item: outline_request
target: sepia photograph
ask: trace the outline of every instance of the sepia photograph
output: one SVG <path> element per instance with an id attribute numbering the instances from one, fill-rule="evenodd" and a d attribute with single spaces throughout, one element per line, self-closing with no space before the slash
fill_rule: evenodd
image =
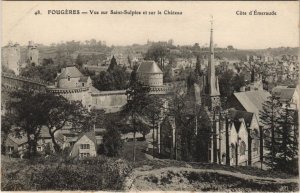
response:
<path id="1" fill-rule="evenodd" d="M 298 160 L 300 87 L 299 86 L 299 1 L 150 1 L 2 1 L 1 46 L 1 191 L 34 191 L 95 192 L 99 191 L 140 192 L 154 191 L 163 192 L 299 192 L 299 166 Z"/>

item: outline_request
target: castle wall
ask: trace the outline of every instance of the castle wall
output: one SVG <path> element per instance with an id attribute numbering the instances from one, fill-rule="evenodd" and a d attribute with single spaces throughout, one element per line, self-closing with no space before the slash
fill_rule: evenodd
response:
<path id="1" fill-rule="evenodd" d="M 61 88 L 54 88 L 48 87 L 48 90 L 53 93 L 53 94 L 62 96 L 68 100 L 71 101 L 80 101 L 84 107 L 90 109 L 92 105 L 91 95 L 89 89 L 89 87 L 73 88 L 59 89 Z"/>
<path id="2" fill-rule="evenodd" d="M 121 107 L 125 105 L 127 102 L 126 90 L 121 90 L 119 91 L 106 91 L 95 94 L 91 94 L 91 98 L 92 100 L 91 104 L 93 108 L 98 109 L 103 109 L 107 112 L 115 112 L 121 110 Z"/>

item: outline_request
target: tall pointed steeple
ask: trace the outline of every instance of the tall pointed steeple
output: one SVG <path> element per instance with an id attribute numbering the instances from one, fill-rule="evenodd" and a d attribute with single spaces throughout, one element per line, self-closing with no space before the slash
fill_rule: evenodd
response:
<path id="1" fill-rule="evenodd" d="M 213 19 L 212 17 L 211 24 L 210 42 L 210 54 L 208 64 L 208 78 L 209 90 L 209 94 L 212 98 L 214 96 L 218 96 L 220 95 L 219 90 L 218 79 L 216 78 L 215 71 L 214 54 L 213 36 Z"/>

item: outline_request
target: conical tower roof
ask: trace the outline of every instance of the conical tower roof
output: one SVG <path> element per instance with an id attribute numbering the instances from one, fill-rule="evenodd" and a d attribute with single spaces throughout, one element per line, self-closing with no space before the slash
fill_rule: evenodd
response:
<path id="1" fill-rule="evenodd" d="M 138 73 L 146 73 L 150 74 L 154 73 L 152 74 L 157 73 L 163 73 L 156 63 L 155 61 L 143 61 L 139 66 L 137 70 Z"/>

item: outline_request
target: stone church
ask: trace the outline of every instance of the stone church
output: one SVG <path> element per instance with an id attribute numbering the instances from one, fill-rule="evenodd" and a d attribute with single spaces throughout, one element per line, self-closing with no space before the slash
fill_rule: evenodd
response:
<path id="1" fill-rule="evenodd" d="M 202 106 L 205 110 L 210 119 L 211 124 L 209 144 L 206 144 L 207 152 L 203 155 L 198 156 L 205 156 L 204 160 L 208 162 L 231 165 L 254 165 L 260 161 L 262 153 L 261 149 L 261 140 L 260 136 L 261 132 L 257 115 L 255 113 L 251 112 L 236 110 L 234 108 L 228 109 L 222 109 L 218 78 L 215 71 L 213 32 L 213 27 L 211 27 L 210 34 L 210 44 L 208 62 L 208 66 L 206 74 L 198 75 L 196 83 L 194 85 L 194 101 L 199 107 Z M 169 143 L 161 142 L 161 144 L 168 144 L 166 148 L 162 147 L 161 153 L 170 156 L 170 152 L 177 151 L 171 149 L 177 147 L 176 125 L 174 117 L 168 117 L 163 121 L 161 129 L 167 130 L 169 134 L 165 136 L 161 136 L 162 139 L 168 139 Z"/>

